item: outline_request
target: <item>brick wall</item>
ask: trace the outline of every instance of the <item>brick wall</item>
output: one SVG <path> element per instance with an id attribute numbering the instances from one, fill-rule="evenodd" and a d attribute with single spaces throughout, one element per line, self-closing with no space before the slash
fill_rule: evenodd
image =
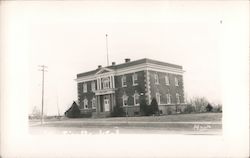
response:
<path id="1" fill-rule="evenodd" d="M 132 76 L 135 73 L 124 74 L 126 75 L 115 76 L 115 86 L 117 89 L 115 93 L 116 93 L 116 102 L 117 106 L 123 106 L 123 100 L 122 98 L 125 92 L 128 97 L 128 105 L 134 105 L 134 98 L 133 96 L 135 92 L 135 89 L 140 96 L 141 93 L 145 94 L 145 80 L 144 71 L 140 71 L 136 73 L 138 77 L 137 82 L 138 85 L 135 86 L 133 85 Z M 122 87 L 122 82 L 121 80 L 122 76 L 126 76 L 126 79 L 127 87 Z"/>
<path id="2" fill-rule="evenodd" d="M 183 79 L 182 75 L 178 75 L 174 74 L 166 73 L 161 72 L 149 71 L 149 76 L 150 84 L 149 86 L 151 98 L 152 100 L 154 96 L 156 99 L 156 93 L 160 93 L 161 97 L 161 104 L 166 104 L 167 102 L 167 98 L 166 94 L 169 93 L 170 93 L 171 97 L 171 103 L 175 103 L 177 102 L 176 97 L 176 93 L 179 93 L 180 97 L 180 102 L 183 103 L 184 101 L 183 81 Z M 158 74 L 159 82 L 159 84 L 156 84 L 155 81 L 155 74 Z M 165 78 L 166 74 L 168 76 L 169 80 L 169 85 L 166 85 Z M 175 86 L 175 77 L 177 77 L 178 78 L 179 86 Z"/>
<path id="3" fill-rule="evenodd" d="M 84 103 L 83 101 L 85 98 L 88 99 L 88 108 L 91 108 L 92 106 L 91 100 L 92 100 L 95 95 L 96 94 L 92 91 L 91 86 L 92 81 L 88 81 L 86 82 L 78 83 L 78 99 L 80 107 L 80 109 L 83 109 L 84 107 Z M 87 83 L 87 93 L 83 93 L 83 84 L 86 83 Z M 95 82 L 95 87 L 97 84 L 96 79 L 94 82 Z"/>

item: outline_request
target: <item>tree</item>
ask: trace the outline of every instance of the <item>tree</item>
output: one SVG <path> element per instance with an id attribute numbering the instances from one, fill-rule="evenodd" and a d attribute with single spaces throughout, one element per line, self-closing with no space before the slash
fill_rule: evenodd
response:
<path id="1" fill-rule="evenodd" d="M 209 102 L 206 107 L 206 111 L 209 112 L 211 112 L 213 108 L 213 107 Z"/>
<path id="2" fill-rule="evenodd" d="M 65 116 L 69 117 L 70 118 L 75 118 L 80 117 L 80 110 L 78 106 L 75 102 L 76 101 L 74 101 L 71 107 L 65 112 Z"/>
<path id="3" fill-rule="evenodd" d="M 205 97 L 195 97 L 190 100 L 190 104 L 195 107 L 195 112 L 205 112 L 206 111 L 206 107 L 208 104 L 209 103 Z"/>
<path id="4" fill-rule="evenodd" d="M 157 114 L 158 116 L 159 113 L 159 109 L 157 101 L 154 97 L 151 102 L 152 114 Z"/>
<path id="5" fill-rule="evenodd" d="M 148 111 L 147 113 L 148 109 L 148 106 L 146 102 L 145 98 L 141 98 L 140 101 L 140 112 L 142 116 L 143 116 L 147 115 Z"/>
<path id="6" fill-rule="evenodd" d="M 41 117 L 41 111 L 36 107 L 38 106 L 34 106 L 32 110 L 32 112 L 30 116 L 29 117 L 29 118 L 33 118 L 38 119 Z"/>
<path id="7" fill-rule="evenodd" d="M 190 104 L 186 104 L 188 105 L 184 108 L 184 113 L 190 113 L 195 112 L 195 107 Z"/>

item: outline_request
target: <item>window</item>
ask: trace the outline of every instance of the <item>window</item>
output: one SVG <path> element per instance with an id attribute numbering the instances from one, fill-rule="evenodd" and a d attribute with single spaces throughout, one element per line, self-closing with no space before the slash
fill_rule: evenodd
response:
<path id="1" fill-rule="evenodd" d="M 168 85 L 169 85 L 169 77 L 167 76 L 165 76 L 165 84 Z"/>
<path id="2" fill-rule="evenodd" d="M 94 97 L 92 100 L 92 109 L 96 109 L 96 99 Z"/>
<path id="3" fill-rule="evenodd" d="M 125 93 L 123 96 L 123 106 L 127 106 L 128 104 L 128 97 Z"/>
<path id="4" fill-rule="evenodd" d="M 103 89 L 108 89 L 110 86 L 110 81 L 108 77 L 104 78 L 102 78 Z"/>
<path id="5" fill-rule="evenodd" d="M 137 85 L 137 81 L 138 77 L 137 74 L 133 74 L 132 78 L 133 80 L 133 85 Z"/>
<path id="6" fill-rule="evenodd" d="M 88 101 L 85 97 L 84 102 L 84 109 L 88 109 Z"/>
<path id="7" fill-rule="evenodd" d="M 180 96 L 177 92 L 176 94 L 176 103 L 179 104 L 180 102 Z"/>
<path id="8" fill-rule="evenodd" d="M 94 80 L 91 84 L 91 87 L 92 91 L 95 91 L 96 89 Z"/>
<path id="9" fill-rule="evenodd" d="M 159 106 L 161 98 L 159 97 L 161 97 L 160 94 L 161 93 L 156 93 L 156 99 Z"/>
<path id="10" fill-rule="evenodd" d="M 136 92 L 135 91 L 134 98 L 134 105 L 137 106 L 139 105 L 139 94 Z"/>
<path id="11" fill-rule="evenodd" d="M 84 83 L 83 86 L 83 92 L 86 93 L 87 91 L 87 83 Z"/>
<path id="12" fill-rule="evenodd" d="M 167 104 L 171 104 L 171 97 L 169 93 L 167 95 L 166 93 L 167 100 Z"/>
<path id="13" fill-rule="evenodd" d="M 159 84 L 159 79 L 158 74 L 155 74 L 154 76 L 155 80 L 155 84 Z"/>
<path id="14" fill-rule="evenodd" d="M 126 76 L 122 76 L 122 87 L 126 87 Z"/>
<path id="15" fill-rule="evenodd" d="M 178 79 L 179 78 L 175 77 L 175 86 L 179 86 Z"/>

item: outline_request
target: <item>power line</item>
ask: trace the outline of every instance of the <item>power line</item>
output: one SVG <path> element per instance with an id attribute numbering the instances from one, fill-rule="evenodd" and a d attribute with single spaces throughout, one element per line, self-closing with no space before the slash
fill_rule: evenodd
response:
<path id="1" fill-rule="evenodd" d="M 41 124 L 43 124 L 43 115 L 44 101 L 44 72 L 48 71 L 46 70 L 47 66 L 43 65 L 39 65 L 40 68 L 42 68 L 38 71 L 42 71 L 42 103 L 41 118 Z"/>

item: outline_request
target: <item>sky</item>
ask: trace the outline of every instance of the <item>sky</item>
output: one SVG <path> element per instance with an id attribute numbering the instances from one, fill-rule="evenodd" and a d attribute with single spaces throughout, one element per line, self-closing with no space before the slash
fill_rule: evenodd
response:
<path id="1" fill-rule="evenodd" d="M 216 141 L 211 141 L 211 137 L 204 141 L 201 137 L 195 138 L 187 138 L 184 142 L 182 137 L 171 135 L 164 140 L 164 144 L 170 140 L 182 144 L 187 142 L 187 150 L 180 154 L 190 154 L 190 139 L 193 145 L 201 144 L 208 145 L 213 150 L 200 150 L 204 151 L 218 151 L 224 155 L 249 155 L 249 38 L 249 1 L 162 1 L 154 1 L 92 1 L 1 1 L 0 6 L 0 107 L 2 141 L 4 152 L 16 155 L 47 154 L 57 150 L 63 155 L 72 156 L 72 151 L 64 148 L 64 143 L 80 144 L 81 148 L 77 151 L 86 153 L 85 147 L 91 153 L 95 153 L 96 145 L 92 138 L 80 136 L 67 136 L 57 137 L 48 135 L 32 137 L 27 136 L 28 130 L 28 119 L 27 114 L 31 112 L 34 106 L 41 107 L 41 74 L 37 65 L 43 64 L 49 66 L 45 76 L 45 113 L 49 115 L 57 115 L 57 102 L 61 115 L 68 108 L 77 97 L 75 78 L 76 74 L 97 68 L 98 64 L 106 65 L 105 33 L 109 34 L 109 49 L 110 61 L 114 61 L 118 64 L 124 62 L 124 58 L 128 57 L 134 60 L 146 57 L 170 63 L 182 65 L 184 70 L 184 88 L 188 97 L 199 96 L 204 96 L 212 102 L 223 102 L 223 140 L 215 136 Z M 115 137 L 108 141 L 103 137 L 106 147 L 108 142 L 112 145 L 129 140 L 126 136 L 120 136 L 124 138 Z M 135 148 L 130 148 L 139 154 L 146 153 Z M 173 143 L 170 142 L 168 148 L 174 149 Z M 30 149 L 37 149 L 37 144 L 41 150 L 34 150 L 31 154 Z M 103 148 L 101 153 L 107 153 L 107 148 Z M 145 148 L 151 146 L 145 142 Z M 157 153 L 162 153 L 159 147 Z M 172 155 L 176 154 L 175 150 L 167 150 L 174 151 Z M 141 146 L 142 136 L 139 141 Z"/>
<path id="2" fill-rule="evenodd" d="M 148 58 L 180 65 L 182 65 L 184 70 L 184 85 L 185 97 L 190 98 L 199 96 L 207 98 L 210 102 L 218 104 L 222 102 L 221 97 L 220 63 L 221 58 L 220 53 L 220 39 L 223 16 L 219 3 L 216 5 L 208 3 L 206 6 L 199 3 L 176 3 L 169 1 L 147 2 L 116 2 L 112 1 L 104 2 L 67 2 L 35 3 L 29 2 L 29 5 L 24 5 L 20 7 L 15 6 L 15 12 L 10 9 L 13 17 L 13 24 L 17 24 L 15 29 L 19 35 L 18 38 L 24 42 L 27 53 L 29 71 L 30 87 L 30 99 L 29 112 L 31 112 L 35 105 L 39 110 L 41 107 L 41 102 L 42 74 L 37 65 L 44 65 L 48 66 L 45 76 L 45 103 L 44 110 L 47 115 L 58 115 L 58 105 L 61 116 L 77 97 L 76 74 L 79 73 L 96 69 L 98 65 L 107 66 L 106 55 L 106 47 L 105 34 L 108 34 L 108 46 L 110 63 L 114 60 L 117 64 L 123 63 L 125 58 L 130 58 L 132 61 L 143 58 Z"/>

